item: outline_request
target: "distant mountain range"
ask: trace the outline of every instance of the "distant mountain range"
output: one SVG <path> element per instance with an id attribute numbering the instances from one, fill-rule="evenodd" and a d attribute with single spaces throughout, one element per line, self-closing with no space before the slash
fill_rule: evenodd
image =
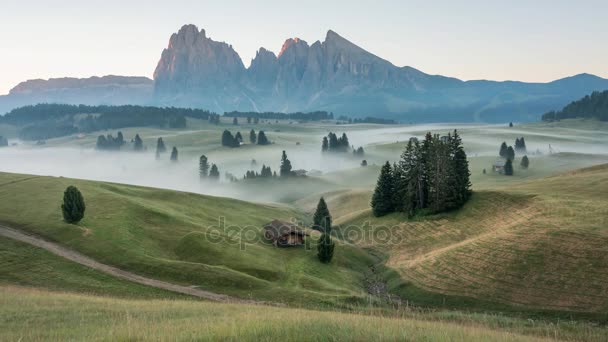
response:
<path id="1" fill-rule="evenodd" d="M 221 113 L 229 111 L 262 111 L 285 112 L 324 110 L 347 116 L 373 116 L 395 119 L 402 122 L 473 121 L 493 122 L 538 120 L 543 113 L 560 108 L 570 102 L 594 91 L 608 89 L 608 80 L 590 74 L 581 74 L 547 83 L 468 81 L 437 75 L 429 75 L 411 67 L 398 67 L 352 43 L 331 30 L 327 34 L 323 42 L 318 41 L 310 45 L 299 38 L 287 39 L 278 55 L 263 48 L 259 49 L 249 68 L 245 67 L 237 52 L 227 43 L 214 41 L 194 25 L 186 25 L 171 36 L 168 46 L 162 53 L 154 74 L 154 78 L 109 76 L 99 78 L 35 80 L 22 83 L 5 96 L 0 96 L 0 113 L 17 106 L 42 102 L 59 102 L 77 104 L 145 104 L 202 108 Z"/>

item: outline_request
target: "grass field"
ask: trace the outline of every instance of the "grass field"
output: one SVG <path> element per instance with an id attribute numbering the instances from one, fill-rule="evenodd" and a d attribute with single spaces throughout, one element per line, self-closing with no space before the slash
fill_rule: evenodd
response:
<path id="1" fill-rule="evenodd" d="M 223 304 L 177 300 L 130 300 L 47 292 L 11 287 L 0 287 L 0 329 L 2 339 L 13 340 L 201 340 L 276 341 L 300 340 L 313 341 L 375 340 L 482 341 L 529 341 L 554 339 L 569 340 L 604 341 L 607 335 L 605 329 L 575 322 L 548 323 L 540 321 L 536 322 L 497 316 L 469 315 L 445 312 L 424 313 L 408 312 L 399 317 L 391 316 L 303 310 L 250 305 Z"/>

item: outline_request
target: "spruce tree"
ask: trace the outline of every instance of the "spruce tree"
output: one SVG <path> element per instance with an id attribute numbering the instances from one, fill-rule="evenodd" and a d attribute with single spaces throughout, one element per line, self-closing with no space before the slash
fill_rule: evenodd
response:
<path id="1" fill-rule="evenodd" d="M 506 156 L 505 158 L 510 160 L 513 161 L 515 157 L 515 152 L 512 146 L 509 146 L 507 150 Z"/>
<path id="2" fill-rule="evenodd" d="M 166 152 L 166 147 L 162 138 L 163 137 L 160 137 L 157 139 L 156 154 L 157 159 L 159 159 L 161 154 L 165 152 Z"/>
<path id="3" fill-rule="evenodd" d="M 507 153 L 508 147 L 506 143 L 507 142 L 503 142 L 500 147 L 499 156 L 503 158 L 507 158 Z"/>
<path id="4" fill-rule="evenodd" d="M 527 169 L 529 166 L 529 160 L 527 156 L 528 155 L 524 155 L 521 160 L 520 165 L 522 168 Z"/>
<path id="5" fill-rule="evenodd" d="M 238 121 L 237 117 L 234 117 L 233 120 L 233 125 L 238 125 Z"/>
<path id="6" fill-rule="evenodd" d="M 258 133 L 257 144 L 260 145 L 268 145 L 269 143 L 269 142 L 266 136 L 264 131 L 260 130 Z"/>
<path id="7" fill-rule="evenodd" d="M 313 217 L 313 229 L 323 232 L 327 233 L 331 233 L 332 225 L 332 218 L 325 201 L 322 196 L 319 201 Z"/>
<path id="8" fill-rule="evenodd" d="M 209 166 L 208 159 L 205 155 L 201 155 L 201 156 L 199 159 L 199 175 L 201 179 L 207 178 L 208 176 L 209 170 Z"/>
<path id="9" fill-rule="evenodd" d="M 70 186 L 64 191 L 63 203 L 61 207 L 64 220 L 69 223 L 73 224 L 78 222 L 84 217 L 85 209 L 86 209 L 84 199 L 80 191 L 74 186 Z"/>
<path id="10" fill-rule="evenodd" d="M 325 136 L 324 135 L 322 142 L 322 152 L 327 152 L 329 149 L 329 145 L 328 138 Z"/>
<path id="11" fill-rule="evenodd" d="M 209 178 L 215 181 L 219 180 L 220 175 L 218 167 L 217 168 L 216 164 L 212 164 L 211 168 L 209 172 Z"/>
<path id="12" fill-rule="evenodd" d="M 178 151 L 176 147 L 173 147 L 170 157 L 170 160 L 173 162 L 177 162 L 178 160 Z"/>
<path id="13" fill-rule="evenodd" d="M 117 134 L 117 136 L 116 141 L 119 146 L 118 148 L 125 144 L 124 137 L 121 131 L 120 130 Z"/>
<path id="14" fill-rule="evenodd" d="M 143 142 L 139 135 L 137 133 L 134 139 L 134 150 L 137 151 L 142 151 L 143 149 Z"/>
<path id="15" fill-rule="evenodd" d="M 513 170 L 512 161 L 511 159 L 507 159 L 504 168 L 504 174 L 508 176 L 512 176 L 513 174 Z"/>
<path id="16" fill-rule="evenodd" d="M 317 255 L 320 262 L 325 264 L 330 263 L 333 257 L 335 247 L 335 243 L 333 242 L 329 233 L 323 233 L 318 241 L 317 248 Z"/>
<path id="17" fill-rule="evenodd" d="M 243 143 L 243 138 L 240 132 L 241 131 L 237 132 L 235 136 L 235 140 L 240 144 L 242 141 Z"/>
<path id="18" fill-rule="evenodd" d="M 252 128 L 250 132 L 249 139 L 251 144 L 256 144 L 257 140 L 257 136 L 255 131 Z"/>
<path id="19" fill-rule="evenodd" d="M 374 216 L 379 217 L 388 214 L 394 210 L 393 194 L 394 186 L 393 174 L 392 172 L 390 163 L 387 161 L 382 168 L 372 199 L 371 204 Z"/>
<path id="20" fill-rule="evenodd" d="M 283 151 L 282 154 L 280 170 L 280 176 L 283 177 L 287 177 L 291 175 L 292 166 L 290 160 L 288 159 L 285 151 Z"/>

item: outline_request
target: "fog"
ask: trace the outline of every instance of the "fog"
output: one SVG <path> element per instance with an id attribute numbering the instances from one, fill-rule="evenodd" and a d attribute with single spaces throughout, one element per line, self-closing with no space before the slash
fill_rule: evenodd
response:
<path id="1" fill-rule="evenodd" d="M 607 154 L 608 133 L 568 130 L 555 133 L 488 125 L 472 125 L 436 124 L 391 127 L 380 126 L 342 125 L 338 127 L 322 127 L 340 134 L 346 132 L 352 145 L 356 147 L 363 146 L 366 151 L 365 157 L 354 157 L 349 153 L 321 153 L 321 139 L 327 133 L 320 131 L 296 132 L 269 132 L 269 138 L 278 140 L 277 144 L 262 147 L 245 145 L 234 149 L 212 146 L 207 149 L 194 146 L 177 146 L 180 152 L 179 163 L 169 162 L 169 152 L 162 155 L 161 159 L 156 161 L 150 139 L 148 151 L 138 153 L 125 151 L 115 152 L 98 151 L 91 147 L 62 147 L 36 146 L 20 143 L 16 146 L 0 148 L 0 171 L 104 181 L 169 189 L 259 201 L 278 201 L 288 193 L 307 194 L 334 190 L 333 185 L 318 178 L 311 178 L 307 181 L 294 182 L 261 186 L 250 186 L 251 181 L 230 183 L 224 175 L 229 172 L 241 181 L 246 171 L 253 170 L 259 172 L 264 163 L 278 173 L 282 150 L 286 150 L 294 170 L 317 170 L 324 174 L 337 172 L 350 169 L 360 169 L 361 160 L 366 159 L 370 165 L 382 163 L 387 160 L 396 161 L 399 157 L 402 146 L 397 145 L 388 149 L 382 149 L 382 145 L 398 142 L 403 145 L 413 136 L 422 138 L 427 131 L 443 135 L 457 128 L 460 133 L 469 157 L 484 156 L 497 156 L 500 144 L 504 141 L 513 146 L 515 137 L 524 135 L 529 153 L 571 152 L 589 154 Z M 222 179 L 220 183 L 201 182 L 198 175 L 198 158 L 202 153 L 208 156 L 210 162 L 218 165 Z M 356 180 L 349 185 L 354 188 L 361 186 Z M 364 182 L 366 187 L 373 183 L 374 179 Z M 341 185 L 348 184 L 349 179 L 344 179 Z M 256 165 L 252 167 L 252 159 L 256 159 Z"/>

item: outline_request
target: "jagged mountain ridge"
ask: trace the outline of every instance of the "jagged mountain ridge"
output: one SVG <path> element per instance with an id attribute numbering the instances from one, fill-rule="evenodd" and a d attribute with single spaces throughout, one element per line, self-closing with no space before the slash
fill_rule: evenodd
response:
<path id="1" fill-rule="evenodd" d="M 15 107 L 42 102 L 60 102 L 74 104 L 143 104 L 165 106 L 180 106 L 202 108 L 221 113 L 225 111 L 281 111 L 285 112 L 323 110 L 331 111 L 339 115 L 385 117 L 405 122 L 536 121 L 545 112 L 559 108 L 594 91 L 608 89 L 608 80 L 588 74 L 582 74 L 547 83 L 499 82 L 482 80 L 464 81 L 455 78 L 428 74 L 409 66 L 399 67 L 369 52 L 329 29 L 323 42 L 317 41 L 310 45 L 302 39 L 292 38 L 286 40 L 278 54 L 264 48 L 259 48 L 248 69 L 230 44 L 213 40 L 194 25 L 184 25 L 179 31 L 171 35 L 166 49 L 162 53 L 154 73 L 154 80 L 117 76 L 105 76 L 100 78 L 35 80 L 22 83 L 13 89 L 9 95 L 0 96 L 0 114 Z"/>

